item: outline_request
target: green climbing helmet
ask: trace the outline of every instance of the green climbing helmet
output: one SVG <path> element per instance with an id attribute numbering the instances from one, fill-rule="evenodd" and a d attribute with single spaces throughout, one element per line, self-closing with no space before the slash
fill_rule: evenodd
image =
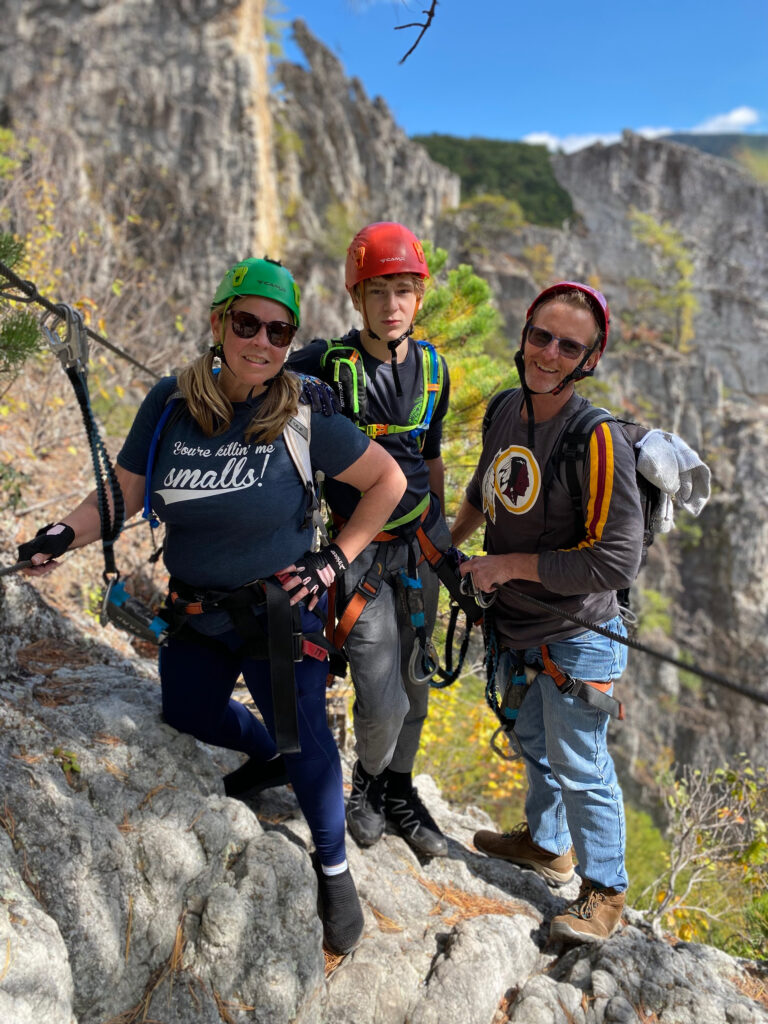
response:
<path id="1" fill-rule="evenodd" d="M 238 263 L 228 270 L 218 286 L 211 304 L 211 310 L 226 302 L 228 306 L 236 297 L 253 295 L 279 302 L 289 309 L 293 315 L 296 327 L 300 326 L 300 290 L 289 270 L 278 261 L 266 258 L 248 258 Z"/>

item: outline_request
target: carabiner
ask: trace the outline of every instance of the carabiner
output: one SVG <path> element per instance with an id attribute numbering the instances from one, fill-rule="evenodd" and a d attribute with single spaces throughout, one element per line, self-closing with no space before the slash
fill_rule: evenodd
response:
<path id="1" fill-rule="evenodd" d="M 408 673 L 410 682 L 416 685 L 423 685 L 429 683 L 436 675 L 440 667 L 437 652 L 431 638 L 426 639 L 423 648 L 417 637 L 409 660 Z M 419 659 L 426 674 L 422 676 L 417 675 L 417 663 Z"/>
<path id="2" fill-rule="evenodd" d="M 57 305 L 55 313 L 47 310 L 41 318 L 40 325 L 51 349 L 59 358 L 65 370 L 75 367 L 82 373 L 87 372 L 88 362 L 88 344 L 86 331 L 82 314 L 72 307 L 62 303 Z M 63 324 L 66 329 L 64 338 L 57 333 Z"/>
<path id="3" fill-rule="evenodd" d="M 471 571 L 462 576 L 460 587 L 460 592 L 464 595 L 473 598 L 480 607 L 485 609 L 491 606 L 495 602 L 498 591 L 486 592 L 476 589 Z"/>

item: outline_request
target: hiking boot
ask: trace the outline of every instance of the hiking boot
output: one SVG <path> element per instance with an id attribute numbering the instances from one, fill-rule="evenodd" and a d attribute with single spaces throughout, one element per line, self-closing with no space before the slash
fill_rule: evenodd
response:
<path id="1" fill-rule="evenodd" d="M 386 820 L 395 830 L 418 853 L 429 856 L 446 856 L 448 851 L 447 840 L 420 799 L 416 788 L 411 787 L 405 794 L 394 794 L 387 791 L 385 806 Z"/>
<path id="2" fill-rule="evenodd" d="M 266 762 L 255 758 L 250 758 L 239 768 L 223 777 L 224 790 L 227 796 L 235 797 L 247 794 L 254 795 L 266 789 L 289 784 L 289 779 L 282 756 L 278 756 Z"/>
<path id="3" fill-rule="evenodd" d="M 527 823 L 523 822 L 509 832 L 499 833 L 487 830 L 482 830 L 475 833 L 473 841 L 477 850 L 489 856 L 506 860 L 518 866 L 532 869 L 551 885 L 562 885 L 570 881 L 574 875 L 574 871 L 571 851 L 563 855 L 554 854 L 540 847 L 532 841 Z"/>
<path id="4" fill-rule="evenodd" d="M 343 873 L 335 875 L 324 875 L 316 850 L 312 855 L 312 863 L 317 877 L 318 891 L 317 908 L 323 927 L 323 945 L 328 952 L 338 955 L 344 955 L 352 951 L 358 944 L 362 934 L 364 922 L 362 909 L 351 873 L 348 866 Z"/>
<path id="5" fill-rule="evenodd" d="M 605 888 L 591 882 L 587 879 L 583 879 L 578 897 L 563 913 L 553 918 L 550 927 L 550 939 L 558 939 L 570 942 L 597 943 L 608 939 L 619 927 L 627 893 L 611 888 Z"/>
<path id="6" fill-rule="evenodd" d="M 385 780 L 383 775 L 376 776 L 368 775 L 358 759 L 353 767 L 352 780 L 352 789 L 347 803 L 346 820 L 350 833 L 360 847 L 368 847 L 377 842 L 383 834 L 385 826 L 385 818 L 382 809 Z"/>

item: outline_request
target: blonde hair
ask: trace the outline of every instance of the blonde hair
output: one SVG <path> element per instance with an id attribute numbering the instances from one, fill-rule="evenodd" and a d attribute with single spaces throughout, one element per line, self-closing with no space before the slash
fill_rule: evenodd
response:
<path id="1" fill-rule="evenodd" d="M 564 304 L 586 309 L 591 314 L 595 324 L 596 334 L 589 348 L 594 349 L 599 346 L 605 333 L 601 326 L 600 319 L 595 303 L 583 292 L 577 289 L 566 287 L 559 291 L 554 289 L 551 294 L 547 294 L 544 300 L 536 306 L 531 315 L 531 322 L 537 312 L 551 302 Z"/>
<path id="2" fill-rule="evenodd" d="M 212 371 L 214 354 L 209 351 L 183 369 L 178 375 L 178 387 L 184 398 L 190 413 L 207 438 L 226 432 L 231 424 L 234 413 L 232 404 L 220 389 Z M 301 384 L 300 379 L 294 372 L 283 370 L 268 385 L 266 396 L 257 413 L 247 426 L 244 437 L 248 441 L 271 442 L 281 435 L 289 419 L 297 414 Z"/>

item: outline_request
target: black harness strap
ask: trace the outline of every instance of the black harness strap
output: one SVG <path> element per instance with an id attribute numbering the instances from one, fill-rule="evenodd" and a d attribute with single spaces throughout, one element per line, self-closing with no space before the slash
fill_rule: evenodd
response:
<path id="1" fill-rule="evenodd" d="M 270 581 L 265 581 L 269 635 L 270 672 L 275 726 L 275 740 L 279 753 L 300 753 L 294 662 L 301 661 L 303 657 L 300 615 L 298 604 L 291 607 L 289 595 L 280 587 Z"/>

